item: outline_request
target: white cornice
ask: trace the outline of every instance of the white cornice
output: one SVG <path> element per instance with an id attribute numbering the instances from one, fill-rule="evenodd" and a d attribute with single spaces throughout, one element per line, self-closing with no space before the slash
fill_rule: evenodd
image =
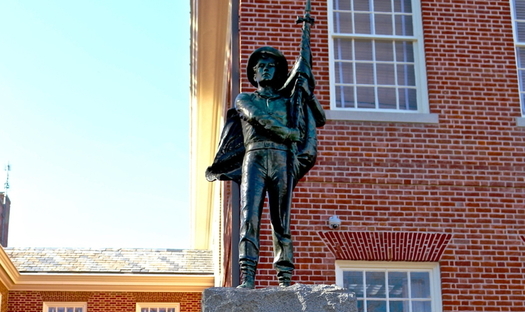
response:
<path id="1" fill-rule="evenodd" d="M 0 247 L 0 282 L 8 289 L 12 288 L 16 282 L 20 278 L 20 274 L 8 256 L 5 252 L 3 248 Z"/>
<path id="2" fill-rule="evenodd" d="M 192 2 L 191 37 L 191 141 L 191 204 L 192 248 L 199 249 L 211 249 L 213 236 L 213 208 L 218 197 L 217 182 L 213 183 L 207 182 L 204 174 L 207 167 L 212 164 L 218 143 L 220 130 L 224 120 L 223 114 L 227 95 L 227 78 L 229 73 L 230 27 L 230 0 L 196 0 Z"/>

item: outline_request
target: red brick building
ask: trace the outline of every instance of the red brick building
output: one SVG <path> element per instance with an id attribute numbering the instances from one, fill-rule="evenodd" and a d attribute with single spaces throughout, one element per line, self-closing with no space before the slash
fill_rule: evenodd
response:
<path id="1" fill-rule="evenodd" d="M 525 2 L 521 0 L 468 1 L 458 0 L 374 0 L 312 0 L 312 15 L 316 21 L 311 34 L 314 70 L 317 80 L 316 94 L 326 111 L 328 122 L 319 132 L 319 153 L 317 164 L 297 186 L 294 197 L 292 224 L 295 248 L 295 282 L 336 284 L 356 290 L 361 311 L 525 311 L 525 138 L 523 60 L 525 53 Z M 237 224 L 229 217 L 236 212 L 235 188 L 228 183 L 207 183 L 202 175 L 212 162 L 226 112 L 238 92 L 254 92 L 245 75 L 247 58 L 253 50 L 264 45 L 274 46 L 284 52 L 291 64 L 298 54 L 301 29 L 293 23 L 304 10 L 304 1 L 276 0 L 199 0 L 193 2 L 192 75 L 193 198 L 195 243 L 196 248 L 213 248 L 223 261 L 222 282 L 228 286 L 235 273 L 235 256 L 230 237 Z M 272 261 L 269 219 L 263 220 L 261 258 L 257 275 L 259 287 L 276 285 Z M 338 229 L 330 229 L 328 219 L 335 215 L 342 221 Z"/>
<path id="2" fill-rule="evenodd" d="M 100 249 L 54 248 L 0 248 L 0 311 L 17 312 L 90 312 L 101 311 L 124 312 L 201 312 L 201 294 L 204 289 L 214 285 L 212 258 L 210 251 L 154 249 Z"/>

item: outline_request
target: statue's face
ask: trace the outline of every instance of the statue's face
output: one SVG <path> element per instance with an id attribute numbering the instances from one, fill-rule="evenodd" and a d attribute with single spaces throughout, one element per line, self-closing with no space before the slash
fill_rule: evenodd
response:
<path id="1" fill-rule="evenodd" d="M 254 75 L 255 75 L 254 79 L 259 85 L 271 83 L 274 79 L 276 71 L 276 62 L 274 58 L 270 56 L 266 56 L 268 57 L 260 58 L 254 68 Z"/>

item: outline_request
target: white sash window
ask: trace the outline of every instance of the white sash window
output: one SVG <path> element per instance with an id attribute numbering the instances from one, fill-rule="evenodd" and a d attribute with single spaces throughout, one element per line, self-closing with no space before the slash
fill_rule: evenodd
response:
<path id="1" fill-rule="evenodd" d="M 355 110 L 393 112 L 428 112 L 426 90 L 426 80 L 419 0 L 329 0 L 330 21 L 331 85 L 331 110 Z"/>

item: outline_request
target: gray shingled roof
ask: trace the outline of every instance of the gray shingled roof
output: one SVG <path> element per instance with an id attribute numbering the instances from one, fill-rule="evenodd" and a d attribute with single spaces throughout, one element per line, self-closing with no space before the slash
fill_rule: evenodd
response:
<path id="1" fill-rule="evenodd" d="M 177 274 L 213 274 L 212 253 L 208 250 L 155 249 L 122 249 L 114 248 L 92 249 L 66 248 L 17 248 L 10 247 L 4 249 L 19 272 L 32 273 L 42 272 L 65 273 L 127 273 L 160 274 L 166 273 Z"/>

